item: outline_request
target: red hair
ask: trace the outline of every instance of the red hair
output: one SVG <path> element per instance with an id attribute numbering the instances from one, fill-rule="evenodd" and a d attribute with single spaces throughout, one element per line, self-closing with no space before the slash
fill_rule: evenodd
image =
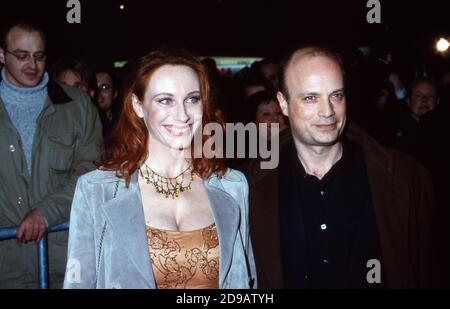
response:
<path id="1" fill-rule="evenodd" d="M 201 96 L 203 108 L 202 129 L 206 124 L 214 122 L 224 127 L 224 122 L 217 108 L 215 95 L 212 91 L 207 71 L 202 63 L 188 52 L 177 50 L 158 50 L 149 53 L 138 59 L 125 82 L 123 109 L 112 135 L 106 140 L 99 164 L 103 170 L 116 171 L 117 177 L 124 179 L 128 187 L 132 174 L 144 163 L 148 156 L 148 145 L 149 133 L 143 119 L 139 118 L 134 111 L 132 103 L 132 94 L 136 95 L 140 101 L 144 101 L 144 96 L 151 77 L 157 69 L 164 65 L 183 65 L 192 68 L 196 73 L 199 79 Z M 225 160 L 221 158 L 206 159 L 202 153 L 202 158 L 195 158 L 194 153 L 194 146 L 192 141 L 192 160 L 194 173 L 205 179 L 214 174 L 222 177 L 226 170 Z M 202 146 L 209 137 L 202 134 Z"/>

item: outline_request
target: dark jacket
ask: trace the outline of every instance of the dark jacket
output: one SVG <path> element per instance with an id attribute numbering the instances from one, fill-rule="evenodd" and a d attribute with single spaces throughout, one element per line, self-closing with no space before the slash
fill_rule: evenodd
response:
<path id="1" fill-rule="evenodd" d="M 371 192 L 376 215 L 382 252 L 383 263 L 382 268 L 386 278 L 382 278 L 385 287 L 392 288 L 417 288 L 430 286 L 431 276 L 431 226 L 433 202 L 433 191 L 428 172 L 411 158 L 401 153 L 382 146 L 355 125 L 350 125 L 345 133 L 348 139 L 362 148 L 364 153 Z M 248 179 L 250 190 L 250 226 L 259 283 L 259 288 L 284 288 L 284 282 L 282 266 L 278 202 L 278 170 L 261 170 L 258 160 L 245 164 L 242 168 Z"/>
<path id="2" fill-rule="evenodd" d="M 32 149 L 33 157 L 32 176 L 28 171 L 18 132 L 12 123 L 1 99 L 0 100 L 0 144 L 4 146 L 0 147 L 0 228 L 17 226 L 32 209 L 38 209 L 50 225 L 64 222 L 69 219 L 71 204 L 77 179 L 81 175 L 96 168 L 93 162 L 97 158 L 102 141 L 101 126 L 97 111 L 87 95 L 72 87 L 62 86 L 51 80 L 48 85 L 48 94 L 41 113 L 38 118 L 34 141 Z M 0 288 L 37 288 L 37 250 L 34 244 L 21 244 L 14 240 L 0 241 Z M 49 235 L 50 281 L 61 285 L 65 270 L 67 247 L 67 232 Z"/>

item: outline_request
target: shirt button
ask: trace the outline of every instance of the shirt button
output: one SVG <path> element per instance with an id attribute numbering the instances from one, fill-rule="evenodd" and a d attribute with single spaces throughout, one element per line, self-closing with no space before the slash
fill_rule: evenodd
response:
<path id="1" fill-rule="evenodd" d="M 18 201 L 17 202 L 20 207 L 22 203 L 22 197 L 18 197 Z"/>
<path id="2" fill-rule="evenodd" d="M 322 224 L 320 228 L 322 229 L 320 230 L 327 230 L 327 225 L 326 224 Z"/>
<path id="3" fill-rule="evenodd" d="M 15 152 L 15 148 L 14 145 L 10 145 L 9 148 L 10 152 Z"/>

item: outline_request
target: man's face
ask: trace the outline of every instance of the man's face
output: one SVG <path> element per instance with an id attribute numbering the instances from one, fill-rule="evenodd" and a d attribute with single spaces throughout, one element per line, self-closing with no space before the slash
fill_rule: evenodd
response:
<path id="1" fill-rule="evenodd" d="M 95 98 L 95 91 L 89 87 L 88 82 L 85 81 L 81 79 L 81 77 L 78 73 L 71 70 L 65 70 L 58 74 L 55 79 L 60 83 L 64 85 L 75 87 L 90 96 L 92 100 Z"/>
<path id="2" fill-rule="evenodd" d="M 30 32 L 17 27 L 11 29 L 6 38 L 7 44 L 6 48 L 0 48 L 0 62 L 4 64 L 6 69 L 6 76 L 9 82 L 18 87 L 23 87 L 27 88 L 36 86 L 42 79 L 45 69 L 45 44 L 39 32 L 35 31 Z"/>
<path id="3" fill-rule="evenodd" d="M 283 114 L 289 117 L 295 142 L 307 146 L 328 146 L 336 143 L 344 128 L 346 120 L 346 102 L 344 92 L 344 82 L 342 70 L 338 64 L 330 58 L 323 56 L 307 56 L 296 55 L 293 58 L 286 72 L 285 81 L 289 93 L 289 103 L 280 91 L 278 97 Z"/>
<path id="4" fill-rule="evenodd" d="M 62 84 L 70 86 L 75 87 L 83 91 L 87 92 L 87 85 L 86 83 L 82 83 L 80 75 L 75 72 L 71 70 L 65 70 L 56 76 L 56 81 L 57 81 Z"/>
<path id="5" fill-rule="evenodd" d="M 436 90 L 434 86 L 426 82 L 422 83 L 419 83 L 412 91 L 410 96 L 408 100 L 408 104 L 411 111 L 415 116 L 419 118 L 423 116 L 430 111 L 435 109 L 438 101 Z"/>
<path id="6" fill-rule="evenodd" d="M 96 73 L 96 76 L 98 88 L 98 96 L 97 101 L 98 105 L 101 109 L 106 110 L 110 108 L 113 102 L 113 101 L 117 95 L 117 93 L 114 88 L 113 85 L 110 75 L 106 73 Z"/>

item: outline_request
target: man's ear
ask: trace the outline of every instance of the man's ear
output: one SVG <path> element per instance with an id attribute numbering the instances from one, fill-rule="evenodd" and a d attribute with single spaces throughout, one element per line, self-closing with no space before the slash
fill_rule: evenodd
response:
<path id="1" fill-rule="evenodd" d="M 279 91 L 277 93 L 277 98 L 279 102 L 280 106 L 281 109 L 284 116 L 289 117 L 288 104 L 288 103 L 284 95 Z"/>
<path id="2" fill-rule="evenodd" d="M 6 60 L 5 62 L 5 51 L 4 49 L 0 47 L 0 63 L 5 64 Z"/>
<path id="3" fill-rule="evenodd" d="M 138 98 L 135 94 L 132 94 L 132 101 L 133 109 L 136 114 L 139 118 L 143 118 L 144 116 L 142 105 Z"/>
<path id="4" fill-rule="evenodd" d="M 114 90 L 113 99 L 115 100 L 116 99 L 118 95 L 118 91 L 116 90 Z"/>

